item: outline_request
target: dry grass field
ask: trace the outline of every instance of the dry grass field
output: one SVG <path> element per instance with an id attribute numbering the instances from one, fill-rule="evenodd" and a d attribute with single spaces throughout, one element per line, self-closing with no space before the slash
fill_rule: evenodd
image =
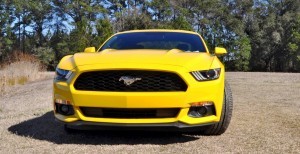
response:
<path id="1" fill-rule="evenodd" d="M 4 94 L 7 91 L 13 86 L 16 85 L 22 85 L 29 81 L 35 81 L 44 78 L 43 73 L 40 73 L 41 70 L 43 70 L 42 65 L 38 59 L 32 55 L 20 53 L 14 52 L 16 53 L 13 53 L 11 58 L 10 63 L 6 64 L 3 66 L 0 65 L 0 95 Z"/>
<path id="2" fill-rule="evenodd" d="M 51 78 L 41 81 L 30 82 L 24 85 L 14 87 L 7 93 L 0 98 L 0 153 L 111 153 L 300 153 L 300 73 L 295 74 L 283 73 L 239 73 L 227 73 L 227 77 L 232 89 L 234 101 L 234 107 L 233 118 L 229 127 L 226 133 L 220 136 L 206 136 L 187 134 L 144 132 L 123 132 L 125 131 L 115 132 L 102 131 L 94 132 L 79 132 L 76 134 L 69 134 L 65 133 L 61 124 L 55 122 L 52 112 L 51 98 L 52 82 Z"/>

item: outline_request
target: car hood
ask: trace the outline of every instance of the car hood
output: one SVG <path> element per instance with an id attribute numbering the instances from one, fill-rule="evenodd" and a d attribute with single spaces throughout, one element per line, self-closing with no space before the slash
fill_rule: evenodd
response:
<path id="1" fill-rule="evenodd" d="M 108 49 L 101 52 L 93 53 L 76 53 L 73 57 L 73 61 L 75 64 L 75 66 L 91 65 L 105 63 L 136 63 L 138 68 L 139 65 L 153 64 L 172 65 L 181 66 L 186 68 L 190 70 L 209 69 L 215 56 L 212 56 L 208 53 L 204 52 L 198 53 L 200 52 L 184 52 L 180 50 L 176 49 L 168 50 L 150 50 L 146 49 L 132 50 L 118 50 Z"/>

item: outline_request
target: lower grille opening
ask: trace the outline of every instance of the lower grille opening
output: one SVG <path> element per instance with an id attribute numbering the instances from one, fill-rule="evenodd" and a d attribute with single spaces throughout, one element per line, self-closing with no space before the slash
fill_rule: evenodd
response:
<path id="1" fill-rule="evenodd" d="M 172 118 L 177 117 L 178 114 L 180 110 L 179 108 L 172 108 L 152 109 L 137 109 L 109 108 L 105 108 L 87 107 L 80 107 L 81 110 L 84 115 L 88 117 L 107 118 L 129 118 L 127 119 L 134 118 Z"/>

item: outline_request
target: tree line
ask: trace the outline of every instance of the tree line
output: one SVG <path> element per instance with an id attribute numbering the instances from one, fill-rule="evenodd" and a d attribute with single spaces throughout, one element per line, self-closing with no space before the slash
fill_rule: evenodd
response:
<path id="1" fill-rule="evenodd" d="M 127 30 L 140 29 L 178 29 L 189 30 L 197 32 L 203 36 L 212 52 L 215 46 L 221 46 L 227 48 L 228 54 L 222 58 L 228 70 L 237 71 L 273 71 L 296 72 L 300 71 L 300 0 L 0 0 L 0 63 L 9 61 L 13 52 L 19 52 L 31 54 L 36 56 L 47 66 L 49 70 L 53 70 L 61 58 L 65 55 L 83 51 L 85 47 L 92 46 L 98 47 L 102 43 L 113 33 Z"/>

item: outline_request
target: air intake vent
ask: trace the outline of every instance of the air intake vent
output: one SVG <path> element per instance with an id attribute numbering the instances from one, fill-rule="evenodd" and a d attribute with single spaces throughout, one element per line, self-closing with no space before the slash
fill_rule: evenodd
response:
<path id="1" fill-rule="evenodd" d="M 76 90 L 91 91 L 104 91 L 125 92 L 152 92 L 183 91 L 187 91 L 187 85 L 177 74 L 169 72 L 151 71 L 126 70 L 125 70 L 112 70 L 108 71 L 102 71 L 86 72 L 81 74 L 75 81 L 74 86 Z"/>
<path id="2" fill-rule="evenodd" d="M 177 116 L 180 110 L 179 108 L 174 108 L 154 109 L 126 109 L 106 108 L 86 107 L 80 107 L 81 110 L 85 116 L 89 117 L 108 118 L 173 118 Z"/>

